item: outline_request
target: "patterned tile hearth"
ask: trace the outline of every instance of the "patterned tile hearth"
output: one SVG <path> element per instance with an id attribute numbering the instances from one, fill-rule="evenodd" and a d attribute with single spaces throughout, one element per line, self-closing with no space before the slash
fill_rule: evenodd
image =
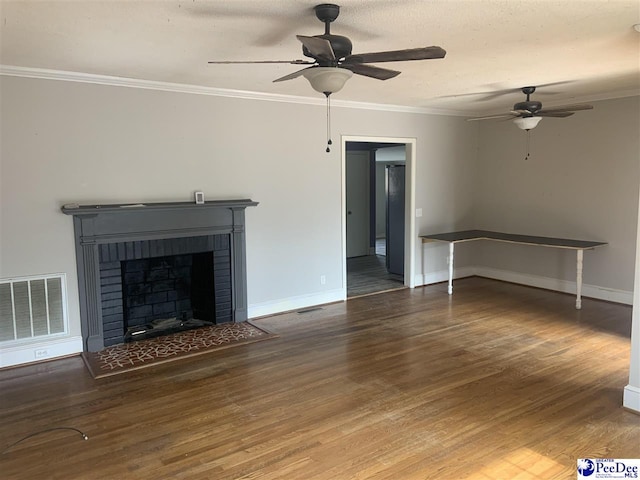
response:
<path id="1" fill-rule="evenodd" d="M 108 347 L 98 352 L 83 352 L 82 356 L 88 369 L 94 378 L 100 378 L 175 360 L 235 346 L 251 343 L 277 337 L 276 335 L 245 321 L 238 323 L 228 323 L 198 328 L 165 336 L 131 342 Z"/>

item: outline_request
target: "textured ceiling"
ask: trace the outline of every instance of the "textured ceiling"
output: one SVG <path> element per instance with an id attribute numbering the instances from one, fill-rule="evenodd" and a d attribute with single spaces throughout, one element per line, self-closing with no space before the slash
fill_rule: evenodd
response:
<path id="1" fill-rule="evenodd" d="M 332 32 L 350 37 L 354 54 L 437 45 L 448 51 L 445 59 L 390 63 L 378 65 L 403 71 L 397 78 L 381 81 L 355 75 L 333 99 L 436 109 L 474 114 L 508 111 L 523 94 L 488 95 L 528 85 L 545 85 L 533 96 L 548 106 L 640 94 L 640 35 L 632 26 L 640 21 L 640 1 L 636 0 L 342 0 L 340 17 L 332 24 Z M 1 65 L 75 72 L 283 95 L 318 97 L 303 76 L 287 82 L 272 83 L 274 79 L 301 68 L 290 64 L 208 65 L 207 60 L 291 60 L 304 58 L 295 35 L 315 35 L 323 33 L 323 25 L 313 15 L 314 0 L 154 0 L 0 1 Z"/>

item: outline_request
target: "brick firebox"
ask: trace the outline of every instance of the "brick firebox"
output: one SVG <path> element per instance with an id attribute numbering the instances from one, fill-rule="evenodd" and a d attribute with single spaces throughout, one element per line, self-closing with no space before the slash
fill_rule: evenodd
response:
<path id="1" fill-rule="evenodd" d="M 124 342 L 128 328 L 145 325 L 159 319 L 174 318 L 195 319 L 218 324 L 232 321 L 232 282 L 231 255 L 229 235 L 222 235 L 128 242 L 100 245 L 99 254 L 101 308 L 104 346 L 108 346 Z"/>

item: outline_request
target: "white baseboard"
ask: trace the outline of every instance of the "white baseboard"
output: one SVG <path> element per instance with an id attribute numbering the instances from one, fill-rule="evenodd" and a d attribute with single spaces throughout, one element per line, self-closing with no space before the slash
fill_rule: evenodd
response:
<path id="1" fill-rule="evenodd" d="M 560 292 L 574 294 L 576 293 L 576 282 L 557 279 L 553 278 L 502 270 L 482 266 L 480 267 L 475 267 L 475 274 L 479 276 L 530 286 L 547 289 Z M 582 296 L 591 298 L 629 305 L 633 305 L 633 292 L 607 288 L 586 284 L 582 284 Z"/>
<path id="2" fill-rule="evenodd" d="M 454 269 L 454 280 L 474 275 L 508 282 L 572 294 L 576 294 L 576 282 L 504 270 L 481 266 L 470 266 Z M 582 284 L 582 296 L 586 297 L 629 305 L 633 305 L 633 292 L 602 287 L 594 285 Z M 428 285 L 448 281 L 448 270 L 416 275 L 416 286 Z"/>
<path id="3" fill-rule="evenodd" d="M 444 282 L 448 282 L 449 276 L 448 270 L 441 270 L 443 271 L 432 272 L 424 274 L 419 274 L 415 276 L 415 286 L 421 286 Z M 454 268 L 454 280 L 457 279 L 476 275 L 476 271 L 475 267 Z"/>
<path id="4" fill-rule="evenodd" d="M 630 385 L 627 385 L 624 390 L 623 406 L 628 409 L 640 413 L 640 388 L 635 387 Z"/>
<path id="5" fill-rule="evenodd" d="M 83 352 L 83 346 L 82 337 L 78 336 L 52 340 L 0 348 L 0 368 L 8 367 L 47 360 L 77 354 Z"/>
<path id="6" fill-rule="evenodd" d="M 342 289 L 338 289 L 320 293 L 287 298 L 279 300 L 255 304 L 248 305 L 248 318 L 250 319 L 304 308 L 346 300 L 346 292 Z"/>

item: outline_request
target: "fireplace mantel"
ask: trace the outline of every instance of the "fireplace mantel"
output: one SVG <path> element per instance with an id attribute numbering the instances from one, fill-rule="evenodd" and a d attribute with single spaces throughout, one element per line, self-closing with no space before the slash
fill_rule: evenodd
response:
<path id="1" fill-rule="evenodd" d="M 82 331 L 85 351 L 97 351 L 104 348 L 102 325 L 99 256 L 99 249 L 102 245 L 126 242 L 197 237 L 224 234 L 230 235 L 232 260 L 233 320 L 237 322 L 247 320 L 245 221 L 244 208 L 259 204 L 249 199 L 210 201 L 200 204 L 190 202 L 90 205 L 64 205 L 61 212 L 73 216 Z"/>
<path id="2" fill-rule="evenodd" d="M 62 211 L 67 214 L 74 215 L 89 215 L 99 213 L 148 210 L 170 210 L 181 209 L 179 210 L 191 209 L 198 210 L 210 208 L 231 208 L 238 207 L 242 208 L 250 206 L 255 206 L 259 204 L 249 199 L 240 199 L 236 200 L 224 200 L 208 201 L 202 204 L 197 204 L 193 202 L 164 202 L 142 203 L 116 204 L 83 205 L 71 204 L 67 204 L 62 207 Z"/>

